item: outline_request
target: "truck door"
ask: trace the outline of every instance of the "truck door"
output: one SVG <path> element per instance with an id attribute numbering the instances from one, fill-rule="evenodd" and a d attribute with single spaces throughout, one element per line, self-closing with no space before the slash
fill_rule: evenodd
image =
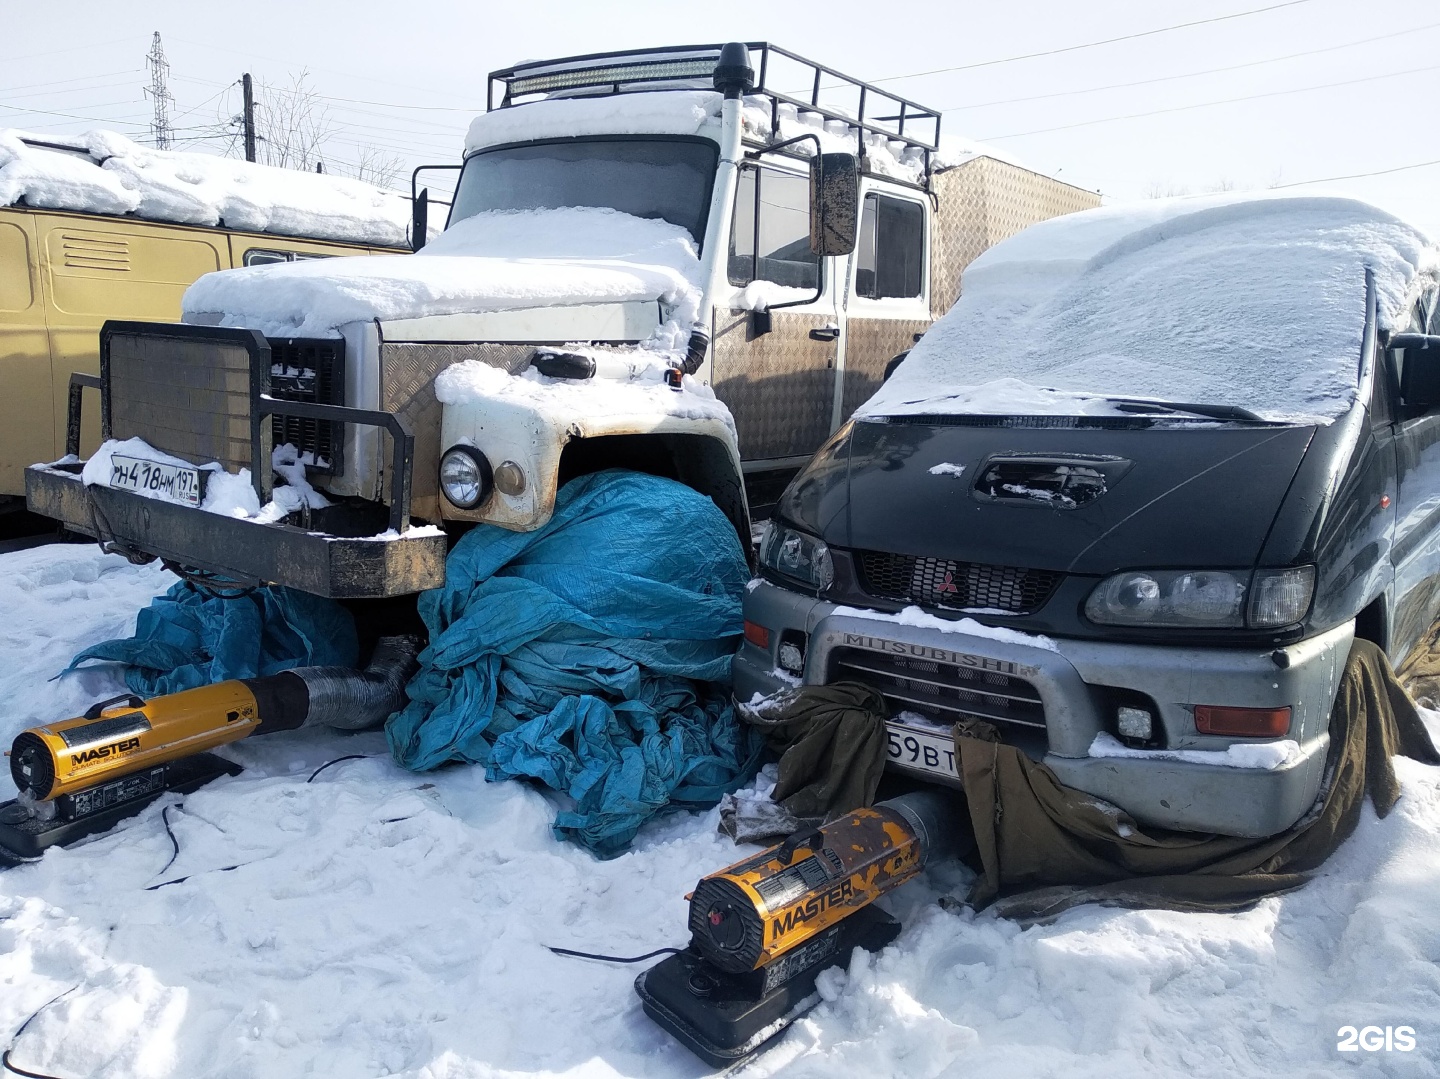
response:
<path id="1" fill-rule="evenodd" d="M 31 463 L 55 459 L 50 418 L 52 414 L 50 358 L 39 279 L 33 215 L 25 210 L 0 211 L 0 389 L 0 504 L 24 492 L 24 468 Z"/>
<path id="2" fill-rule="evenodd" d="M 850 261 L 850 282 L 845 294 L 841 375 L 836 391 L 836 420 L 837 426 L 878 389 L 889 360 L 909 348 L 930 324 L 929 275 L 929 232 L 931 221 L 930 205 L 920 192 L 869 190 L 863 196 L 856 249 Z"/>
<path id="3" fill-rule="evenodd" d="M 807 175 L 748 165 L 741 170 L 729 257 L 729 280 L 737 295 L 731 305 L 716 304 L 712 383 L 718 397 L 730 408 L 737 426 L 740 451 L 747 475 L 798 468 L 831 433 L 839 332 L 835 295 L 819 258 L 809 248 L 809 183 Z M 751 312 L 770 306 L 768 332 Z"/>

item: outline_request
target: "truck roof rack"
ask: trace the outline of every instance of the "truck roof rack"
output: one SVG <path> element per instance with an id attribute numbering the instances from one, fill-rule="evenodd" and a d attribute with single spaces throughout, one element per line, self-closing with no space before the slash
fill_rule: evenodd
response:
<path id="1" fill-rule="evenodd" d="M 876 134 L 922 151 L 927 157 L 938 149 L 941 118 L 939 112 L 766 42 L 748 42 L 757 83 L 751 94 L 770 98 L 772 138 L 778 133 L 780 104 L 790 104 L 801 114 L 813 114 L 865 133 Z M 587 97 L 651 91 L 707 88 L 722 45 L 710 44 L 596 53 L 543 61 L 531 61 L 490 73 L 487 85 L 487 112 L 527 103 L 529 98 L 561 92 Z M 494 100 L 497 83 L 504 87 L 498 106 Z"/>

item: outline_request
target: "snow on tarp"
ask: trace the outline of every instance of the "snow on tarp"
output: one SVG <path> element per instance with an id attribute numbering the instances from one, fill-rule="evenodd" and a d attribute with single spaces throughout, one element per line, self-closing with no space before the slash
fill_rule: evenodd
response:
<path id="1" fill-rule="evenodd" d="M 44 137 L 44 141 L 69 148 L 70 152 L 27 143 L 16 129 L 0 129 L 0 205 L 24 204 L 33 207 L 105 214 L 133 214 L 144 219 L 320 239 L 400 247 L 407 243 L 411 207 L 407 197 L 354 179 L 272 167 L 196 153 L 157 150 L 143 147 L 114 132 L 95 130 L 78 137 Z"/>
<path id="2" fill-rule="evenodd" d="M 402 1076 L 429 1079 L 508 1075 L 694 1077 L 703 1070 L 691 1053 L 640 1013 L 632 988 L 636 967 L 556 957 L 545 945 L 630 956 L 688 940 L 686 894 L 699 878 L 752 852 L 716 834 L 718 812 L 667 814 L 644 827 L 626 857 L 608 862 L 551 838 L 552 801 L 527 783 L 486 783 L 479 768 L 449 768 L 419 777 L 391 763 L 382 734 L 309 729 L 253 738 L 221 748 L 246 771 L 183 796 L 171 795 L 110 831 L 0 875 L 0 1022 L 14 1066 L 39 1073 L 112 1079 Z M 1073 1076 L 1256 1079 L 1350 1071 L 1431 1074 L 1440 1062 L 1440 1045 L 1416 1020 L 1440 1013 L 1434 958 L 1440 951 L 1440 768 L 1396 759 L 1404 796 L 1383 822 L 1366 803 L 1354 834 L 1305 887 L 1232 915 L 1080 908 L 1029 929 L 990 915 L 941 910 L 935 898 L 967 891 L 970 871 L 938 861 L 884 901 L 905 928 L 880 954 L 859 952 L 820 980 L 821 1004 L 743 1071 L 748 1078 Z M 70 717 L 125 688 L 103 667 L 47 682 L 77 649 L 130 631 L 139 608 L 174 581 L 158 564 L 138 567 L 91 547 L 60 544 L 0 555 L 1 745 L 30 725 Z M 1415 1051 L 1336 1054 L 1336 1028 L 1369 1024 L 1417 1026 Z M 369 758 L 338 763 L 306 782 L 321 764 L 355 753 Z"/>
<path id="3" fill-rule="evenodd" d="M 1437 251 L 1422 232 L 1376 207 L 1348 198 L 1250 195 L 1179 199 L 1097 209 L 1044 221 L 986 251 L 965 270 L 959 301 L 926 334 L 888 381 L 855 413 L 859 419 L 901 414 L 953 413 L 1074 415 L 1113 412 L 1103 395 L 1243 406 L 1270 420 L 1325 424 L 1343 413 L 1354 399 L 1365 313 L 1365 270 L 1374 271 L 1381 328 L 1392 328 L 1422 286 L 1437 276 Z"/>
<path id="4" fill-rule="evenodd" d="M 661 300 L 673 309 L 673 320 L 688 328 L 698 310 L 700 262 L 688 230 L 661 220 L 642 219 L 607 208 L 576 207 L 556 209 L 480 213 L 457 223 L 410 258 L 341 257 L 224 271 L 204 275 L 184 293 L 184 320 L 257 329 L 270 336 L 310 336 L 331 333 L 350 322 L 555 306 Z"/>

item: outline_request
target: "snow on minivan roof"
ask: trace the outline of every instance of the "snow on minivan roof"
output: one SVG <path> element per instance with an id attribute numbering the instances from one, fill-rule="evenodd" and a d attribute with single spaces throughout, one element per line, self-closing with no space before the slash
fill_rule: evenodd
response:
<path id="1" fill-rule="evenodd" d="M 1326 424 L 1344 413 L 1354 400 L 1365 314 L 1365 270 L 1374 273 L 1380 329 L 1393 328 L 1440 267 L 1436 247 L 1422 231 L 1368 203 L 1344 197 L 1251 194 L 1171 199 L 1094 209 L 1041 222 L 986 251 L 964 271 L 960 299 L 936 322 L 879 391 L 855 412 L 858 419 L 907 414 L 1112 415 L 1110 396 L 1241 406 L 1271 421 Z"/>

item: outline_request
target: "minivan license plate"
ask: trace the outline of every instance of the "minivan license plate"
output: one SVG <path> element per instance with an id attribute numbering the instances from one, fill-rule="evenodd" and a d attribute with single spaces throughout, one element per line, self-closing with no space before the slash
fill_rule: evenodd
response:
<path id="1" fill-rule="evenodd" d="M 189 506 L 199 506 L 203 497 L 203 473 L 198 469 L 115 454 L 111 459 L 110 487 L 135 491 L 155 493 Z"/>
<path id="2" fill-rule="evenodd" d="M 955 747 L 953 738 L 947 731 L 926 729 L 890 721 L 887 724 L 887 738 L 888 760 L 895 767 L 909 771 L 922 772 L 953 778 L 959 777 L 955 759 Z"/>

